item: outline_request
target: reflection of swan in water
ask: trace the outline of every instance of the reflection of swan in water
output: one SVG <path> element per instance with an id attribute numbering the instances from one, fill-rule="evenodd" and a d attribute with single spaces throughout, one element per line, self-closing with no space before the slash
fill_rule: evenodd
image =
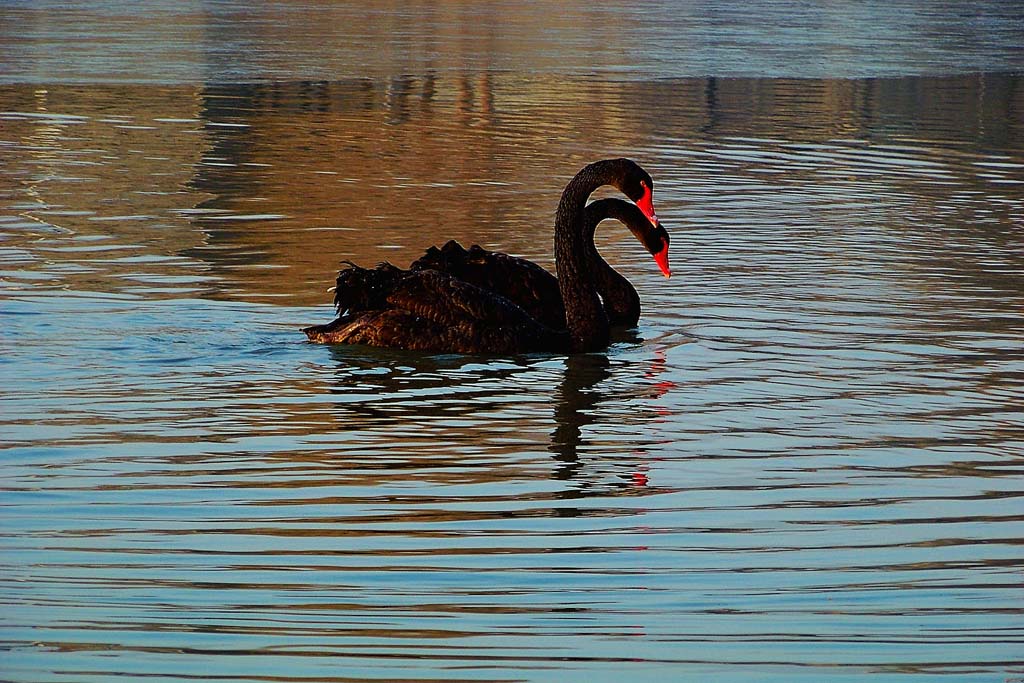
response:
<path id="1" fill-rule="evenodd" d="M 602 422 L 597 410 L 601 404 L 623 403 L 631 399 L 649 399 L 661 397 L 676 385 L 667 380 L 613 393 L 607 385 L 613 378 L 610 361 L 605 354 L 570 355 L 566 360 L 565 374 L 556 394 L 555 409 L 556 428 L 551 434 L 550 450 L 561 464 L 554 474 L 555 478 L 565 480 L 582 479 L 582 472 L 588 460 L 580 457 L 579 450 L 588 446 L 583 432 L 586 428 Z M 621 453 L 610 454 L 620 458 L 619 464 L 632 470 L 628 476 L 619 481 L 618 486 L 646 486 L 646 450 L 641 444 L 628 447 L 629 454 Z M 665 370 L 665 359 L 662 352 L 655 350 L 655 356 L 644 376 L 645 380 L 653 380 Z M 659 410 L 649 412 L 653 418 L 660 419 Z M 574 495 L 583 495 L 577 491 Z"/>
<path id="2" fill-rule="evenodd" d="M 606 355 L 586 354 L 569 356 L 566 360 L 566 371 L 556 396 L 554 415 L 557 425 L 551 436 L 550 450 L 554 453 L 554 458 L 563 464 L 555 471 L 555 478 L 564 480 L 571 479 L 583 468 L 576 451 L 582 443 L 583 428 L 593 423 L 596 418 L 593 410 L 603 397 L 595 388 L 611 376 L 610 364 Z"/>
<path id="3" fill-rule="evenodd" d="M 554 242 L 558 293 L 564 305 L 564 321 L 543 317 L 550 307 L 543 305 L 536 311 L 526 310 L 539 299 L 529 284 L 525 287 L 526 296 L 510 296 L 508 291 L 494 291 L 432 267 L 404 271 L 386 264 L 373 270 L 352 267 L 339 274 L 335 303 L 341 316 L 330 324 L 305 328 L 308 338 L 315 342 L 359 344 L 416 350 L 464 353 L 510 353 L 540 351 L 581 352 L 606 348 L 610 338 L 610 320 L 600 296 L 601 288 L 609 284 L 598 277 L 605 269 L 594 267 L 594 259 L 602 261 L 593 245 L 593 226 L 588 225 L 586 201 L 595 189 L 608 183 L 623 191 L 646 217 L 650 227 L 637 235 L 668 277 L 668 235 L 657 220 L 652 204 L 653 182 L 642 168 L 626 158 L 591 163 L 579 172 L 564 189 L 556 214 Z M 517 278 L 526 270 L 513 268 Z M 618 205 L 602 204 L 609 212 Z M 610 283 L 621 287 L 621 276 Z M 632 317 L 632 307 L 620 315 Z"/>
<path id="4" fill-rule="evenodd" d="M 473 460 L 472 477 L 481 480 L 537 476 L 528 454 L 547 449 L 554 460 L 550 477 L 567 482 L 567 489 L 554 495 L 564 499 L 644 486 L 649 439 L 623 441 L 601 435 L 605 428 L 628 424 L 645 425 L 664 419 L 652 402 L 674 386 L 657 378 L 666 368 L 657 348 L 654 358 L 624 361 L 620 354 L 574 354 L 563 359 L 473 360 L 457 355 L 436 356 L 385 349 L 359 349 L 337 345 L 330 350 L 337 367 L 327 389 L 333 398 L 319 414 L 329 416 L 336 429 L 355 435 L 356 452 L 373 452 L 377 444 L 388 444 L 387 468 L 399 479 L 402 471 L 426 466 L 448 468 L 449 472 L 436 471 L 439 481 L 468 475 L 460 470 Z M 479 456 L 488 457 L 488 467 L 479 467 Z"/>

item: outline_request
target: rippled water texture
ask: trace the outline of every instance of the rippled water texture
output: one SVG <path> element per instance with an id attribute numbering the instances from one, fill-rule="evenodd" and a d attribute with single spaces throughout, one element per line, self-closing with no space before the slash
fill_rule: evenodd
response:
<path id="1" fill-rule="evenodd" d="M 680 3 L 566 5 L 563 12 L 500 4 L 507 17 L 461 3 L 369 4 L 368 14 L 285 3 L 250 9 L 236 3 L 109 5 L 0 2 L 0 625 L 0 679 L 14 681 L 198 680 L 209 681 L 1016 681 L 1024 677 L 1024 484 L 1024 88 L 1014 2 L 887 15 L 872 3 L 801 13 L 788 3 L 699 10 Z M 641 292 L 645 315 L 605 353 L 571 356 L 441 356 L 306 344 L 298 327 L 331 319 L 328 288 L 339 260 L 406 262 L 448 237 L 528 256 L 551 268 L 551 224 L 560 189 L 584 162 L 619 154 L 638 159 L 655 177 L 657 212 L 672 234 L 673 279 L 667 281 L 625 231 L 602 224 L 598 246 Z M 563 41 L 581 23 L 591 35 Z"/>

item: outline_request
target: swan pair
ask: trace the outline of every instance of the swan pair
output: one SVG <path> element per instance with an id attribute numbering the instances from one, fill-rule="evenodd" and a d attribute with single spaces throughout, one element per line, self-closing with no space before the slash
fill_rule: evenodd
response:
<path id="1" fill-rule="evenodd" d="M 565 186 L 555 215 L 554 248 L 557 278 L 538 265 L 523 259 L 473 246 L 468 251 L 453 241 L 431 248 L 406 271 L 384 262 L 371 270 L 350 264 L 338 274 L 334 301 L 339 317 L 330 323 L 303 329 L 311 342 L 357 344 L 425 351 L 456 353 L 590 352 L 608 347 L 611 325 L 634 326 L 640 315 L 640 299 L 632 285 L 600 256 L 594 244 L 594 232 L 599 222 L 610 217 L 622 222 L 652 255 L 666 278 L 672 275 L 668 263 L 669 236 L 659 222 L 653 206 L 653 181 L 644 169 L 629 159 L 607 159 L 587 165 Z M 633 201 L 602 199 L 587 205 L 588 197 L 602 185 L 613 185 Z"/>

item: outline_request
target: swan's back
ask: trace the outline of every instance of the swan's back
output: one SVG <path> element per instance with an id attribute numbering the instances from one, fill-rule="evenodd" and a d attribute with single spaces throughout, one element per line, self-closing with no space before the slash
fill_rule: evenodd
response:
<path id="1" fill-rule="evenodd" d="M 532 318 L 548 328 L 560 330 L 565 328 L 565 312 L 557 280 L 554 275 L 533 262 L 506 254 L 486 250 L 475 244 L 468 251 L 453 239 L 440 248 L 432 247 L 419 259 L 412 264 L 411 270 L 422 270 L 431 269 L 446 273 L 464 282 L 470 283 L 507 299 L 518 305 Z"/>

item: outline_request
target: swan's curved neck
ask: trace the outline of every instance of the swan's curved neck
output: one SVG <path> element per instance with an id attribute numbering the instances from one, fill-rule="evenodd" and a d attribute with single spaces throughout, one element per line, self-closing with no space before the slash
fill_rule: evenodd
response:
<path id="1" fill-rule="evenodd" d="M 602 300 L 602 304 L 611 325 L 635 325 L 639 319 L 641 308 L 639 295 L 629 280 L 612 267 L 603 257 L 594 242 L 595 230 L 604 219 L 613 219 L 626 226 L 638 241 L 645 243 L 644 232 L 647 228 L 647 220 L 634 205 L 618 199 L 605 198 L 592 202 L 585 207 L 585 223 L 589 248 L 590 271 L 593 275 L 595 285 Z"/>
<path id="2" fill-rule="evenodd" d="M 585 219 L 586 200 L 599 187 L 608 183 L 620 187 L 622 175 L 619 160 L 607 160 L 590 164 L 579 172 L 566 186 L 556 211 L 554 245 L 557 276 L 566 312 L 566 322 L 574 352 L 584 352 L 604 348 L 610 342 L 609 322 L 601 302 L 592 272 L 587 266 L 593 246 L 593 230 L 588 228 Z"/>

